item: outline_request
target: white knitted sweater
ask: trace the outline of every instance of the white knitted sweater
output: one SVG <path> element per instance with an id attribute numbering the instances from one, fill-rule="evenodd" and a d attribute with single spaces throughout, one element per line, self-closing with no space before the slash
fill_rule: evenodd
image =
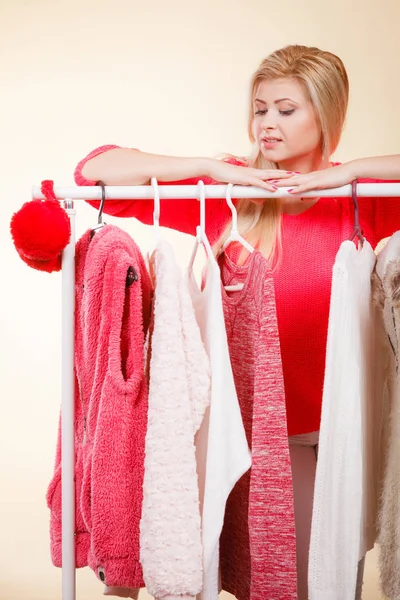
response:
<path id="1" fill-rule="evenodd" d="M 202 590 L 202 552 L 198 482 L 196 468 L 194 437 L 201 424 L 210 396 L 210 378 L 209 361 L 202 342 L 188 290 L 175 260 L 171 246 L 165 242 L 160 242 L 155 252 L 155 287 L 154 328 L 151 341 L 149 404 L 141 528 L 141 562 L 147 590 L 157 599 L 170 600 L 191 600 Z"/>

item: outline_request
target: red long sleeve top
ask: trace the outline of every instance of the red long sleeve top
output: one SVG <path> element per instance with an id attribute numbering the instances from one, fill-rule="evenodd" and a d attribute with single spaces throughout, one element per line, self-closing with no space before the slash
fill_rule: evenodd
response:
<path id="1" fill-rule="evenodd" d="M 281 264 L 274 273 L 275 291 L 287 410 L 288 434 L 292 435 L 311 432 L 319 429 L 321 410 L 332 275 L 332 268 L 341 243 L 352 235 L 354 224 L 354 214 L 351 198 L 323 198 L 299 215 L 282 215 L 282 242 L 283 252 Z M 400 228 L 400 198 L 359 198 L 360 223 L 365 237 L 374 248 L 380 240 L 391 235 Z M 160 225 L 194 235 L 199 221 L 199 201 L 188 199 L 177 202 L 173 200 L 163 200 L 161 204 Z M 153 202 L 140 200 L 113 200 L 105 203 L 104 213 L 124 217 L 133 217 L 146 224 L 153 224 Z M 218 238 L 232 215 L 224 199 L 208 199 L 206 203 L 206 233 L 212 245 Z M 81 186 L 96 184 L 83 177 L 82 170 L 87 160 L 119 146 L 110 145 L 97 148 L 80 161 L 75 170 L 75 182 Z M 158 182 L 171 185 L 183 184 L 187 185 L 196 184 L 200 178 L 171 182 Z M 205 184 L 217 183 L 208 177 L 201 177 Z M 88 201 L 95 208 L 99 208 L 99 201 Z M 370 179 L 359 182 L 378 182 Z"/>

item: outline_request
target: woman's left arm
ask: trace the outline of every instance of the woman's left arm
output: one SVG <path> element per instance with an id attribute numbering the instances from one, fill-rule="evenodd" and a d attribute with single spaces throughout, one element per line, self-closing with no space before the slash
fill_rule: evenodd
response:
<path id="1" fill-rule="evenodd" d="M 355 179 L 391 180 L 400 181 L 400 154 L 394 155 L 357 159 L 343 164 L 307 174 L 299 175 L 275 183 L 279 187 L 289 187 L 290 194 L 297 196 L 308 191 L 334 188 L 348 184 Z M 378 240 L 391 236 L 394 232 L 400 230 L 400 197 L 389 197 L 383 202 L 381 198 L 375 198 L 374 209 L 374 228 L 377 241 Z M 305 202 L 309 199 L 303 198 Z"/>
<path id="2" fill-rule="evenodd" d="M 353 160 L 336 166 L 306 174 L 295 175 L 289 178 L 273 182 L 279 187 L 288 187 L 291 194 L 296 196 L 304 192 L 339 187 L 350 183 L 355 179 L 365 179 L 400 180 L 400 154 L 394 155 L 364 158 Z"/>

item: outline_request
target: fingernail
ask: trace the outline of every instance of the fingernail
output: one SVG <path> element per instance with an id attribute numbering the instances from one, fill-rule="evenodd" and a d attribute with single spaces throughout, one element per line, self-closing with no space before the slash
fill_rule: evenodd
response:
<path id="1" fill-rule="evenodd" d="M 288 171 L 285 173 L 290 174 L 302 174 L 299 172 Z"/>
<path id="2" fill-rule="evenodd" d="M 272 186 L 275 191 L 278 190 L 278 187 L 274 185 Z"/>
<path id="3" fill-rule="evenodd" d="M 290 189 L 286 190 L 290 193 L 292 192 L 294 188 L 292 188 Z"/>
<path id="4" fill-rule="evenodd" d="M 277 183 L 281 180 L 270 180 L 271 185 L 272 184 Z"/>

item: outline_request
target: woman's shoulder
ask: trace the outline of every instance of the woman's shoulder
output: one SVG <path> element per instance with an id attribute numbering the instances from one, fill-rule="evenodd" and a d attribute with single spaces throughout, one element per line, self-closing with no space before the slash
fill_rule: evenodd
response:
<path id="1" fill-rule="evenodd" d="M 106 144 L 97 147 L 89 152 L 86 156 L 79 161 L 74 170 L 74 178 L 77 185 L 82 186 L 91 186 L 96 183 L 84 177 L 82 172 L 84 167 L 88 161 L 108 151 L 121 148 L 122 147 L 114 144 Z"/>

